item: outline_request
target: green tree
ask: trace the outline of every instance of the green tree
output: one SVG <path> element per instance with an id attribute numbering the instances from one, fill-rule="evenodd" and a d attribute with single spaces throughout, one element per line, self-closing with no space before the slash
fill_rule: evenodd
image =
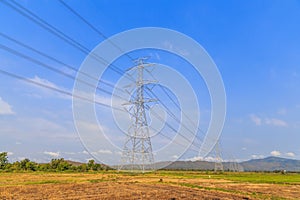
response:
<path id="1" fill-rule="evenodd" d="M 68 161 L 63 160 L 59 163 L 58 168 L 58 170 L 61 171 L 65 171 L 71 169 L 71 167 L 72 165 L 67 162 Z"/>
<path id="2" fill-rule="evenodd" d="M 38 164 L 38 165 L 37 168 L 38 166 L 37 170 L 40 171 L 50 171 L 51 168 L 50 163 L 45 163 L 41 164 Z"/>
<path id="3" fill-rule="evenodd" d="M 13 172 L 12 165 L 11 163 L 7 163 L 5 166 L 5 171 L 11 172 L 12 170 Z"/>
<path id="4" fill-rule="evenodd" d="M 1 152 L 0 155 L 0 169 L 4 169 L 5 167 L 8 163 L 8 161 L 7 152 Z"/>
<path id="5" fill-rule="evenodd" d="M 13 163 L 11 167 L 11 168 L 13 171 L 17 171 L 21 170 L 21 165 L 19 161 L 17 161 Z"/>
<path id="6" fill-rule="evenodd" d="M 58 159 L 52 159 L 50 163 L 50 167 L 52 170 L 59 171 L 65 171 L 71 169 L 71 166 L 73 166 L 62 158 Z"/>
<path id="7" fill-rule="evenodd" d="M 29 162 L 31 161 L 27 158 L 26 158 L 20 161 L 20 169 L 23 170 L 27 170 L 27 166 L 26 166 L 28 162 Z"/>
<path id="8" fill-rule="evenodd" d="M 103 170 L 103 168 L 101 164 L 95 164 L 94 167 L 94 171 L 98 171 Z"/>
<path id="9" fill-rule="evenodd" d="M 82 164 L 77 167 L 77 171 L 82 172 L 86 172 L 88 168 L 87 165 L 88 164 Z"/>
<path id="10" fill-rule="evenodd" d="M 36 171 L 37 167 L 37 163 L 30 161 L 28 162 L 27 162 L 25 166 L 26 166 L 26 170 Z"/>
<path id="11" fill-rule="evenodd" d="M 88 171 L 89 170 L 93 170 L 94 172 L 95 168 L 95 161 L 93 160 L 89 160 L 87 164 Z"/>

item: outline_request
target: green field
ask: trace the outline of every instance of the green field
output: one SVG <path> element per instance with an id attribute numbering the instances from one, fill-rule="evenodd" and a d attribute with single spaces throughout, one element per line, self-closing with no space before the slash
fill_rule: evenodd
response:
<path id="1" fill-rule="evenodd" d="M 158 173 L 164 176 L 175 177 L 179 177 L 187 179 L 201 178 L 204 179 L 220 179 L 234 181 L 242 182 L 259 183 L 263 183 L 284 184 L 299 184 L 300 182 L 300 173 L 289 173 L 285 174 L 277 173 L 252 172 L 221 172 L 217 173 L 213 172 L 204 172 L 182 171 L 170 171 L 172 172 L 165 171 L 161 171 Z"/>

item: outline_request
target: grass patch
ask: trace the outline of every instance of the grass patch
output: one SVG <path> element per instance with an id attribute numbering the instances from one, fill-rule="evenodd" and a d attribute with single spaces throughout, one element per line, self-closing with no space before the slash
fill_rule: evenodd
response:
<path id="1" fill-rule="evenodd" d="M 95 183 L 106 182 L 110 180 L 100 179 L 89 179 L 88 181 L 91 183 Z"/>
<path id="2" fill-rule="evenodd" d="M 248 172 L 228 172 L 218 173 L 210 172 L 206 172 L 198 171 L 200 172 L 192 171 L 159 171 L 158 175 L 163 176 L 170 178 L 194 179 L 196 178 L 209 179 L 220 179 L 232 181 L 237 182 L 261 183 L 282 184 L 300 184 L 300 174 L 298 173 L 294 173 L 282 174 L 278 173 Z"/>
<path id="3" fill-rule="evenodd" d="M 246 172 L 240 173 L 242 172 L 236 173 L 228 173 L 227 171 L 227 173 L 215 175 L 213 174 L 212 173 L 211 178 L 216 179 L 222 179 L 240 182 L 260 183 L 283 184 L 300 184 L 300 174 L 289 174 L 269 173 L 256 173 Z"/>
<path id="4" fill-rule="evenodd" d="M 43 180 L 41 181 L 27 182 L 24 183 L 24 185 L 31 185 L 46 184 L 61 184 L 69 183 L 71 182 L 67 181 L 53 180 Z"/>

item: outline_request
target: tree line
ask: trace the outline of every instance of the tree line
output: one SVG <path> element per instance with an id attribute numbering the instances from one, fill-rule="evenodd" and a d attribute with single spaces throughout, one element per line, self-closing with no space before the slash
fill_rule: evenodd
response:
<path id="1" fill-rule="evenodd" d="M 24 159 L 20 161 L 16 161 L 12 163 L 11 164 L 8 160 L 8 156 L 7 152 L 4 152 L 0 153 L 0 171 L 12 172 L 27 171 L 37 171 L 58 172 L 62 171 L 69 172 L 79 172 L 98 171 L 107 170 L 111 169 L 108 166 L 101 164 L 96 163 L 94 160 L 90 160 L 86 163 L 75 164 L 69 161 L 64 160 L 64 158 L 54 159 L 53 159 L 48 163 L 38 163 L 31 161 L 27 158 Z"/>

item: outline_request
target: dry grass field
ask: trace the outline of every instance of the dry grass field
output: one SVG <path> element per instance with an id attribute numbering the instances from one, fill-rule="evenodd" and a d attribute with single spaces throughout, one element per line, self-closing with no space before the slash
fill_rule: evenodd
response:
<path id="1" fill-rule="evenodd" d="M 42 172 L 20 173 L 0 173 L 0 199 L 101 199 L 200 199 L 296 199 L 300 199 L 300 174 L 285 174 L 287 175 L 268 173 L 224 173 L 218 174 L 201 172 L 165 171 L 161 171 L 153 173 L 140 174 L 120 173 L 112 172 L 94 173 L 48 173 Z"/>

